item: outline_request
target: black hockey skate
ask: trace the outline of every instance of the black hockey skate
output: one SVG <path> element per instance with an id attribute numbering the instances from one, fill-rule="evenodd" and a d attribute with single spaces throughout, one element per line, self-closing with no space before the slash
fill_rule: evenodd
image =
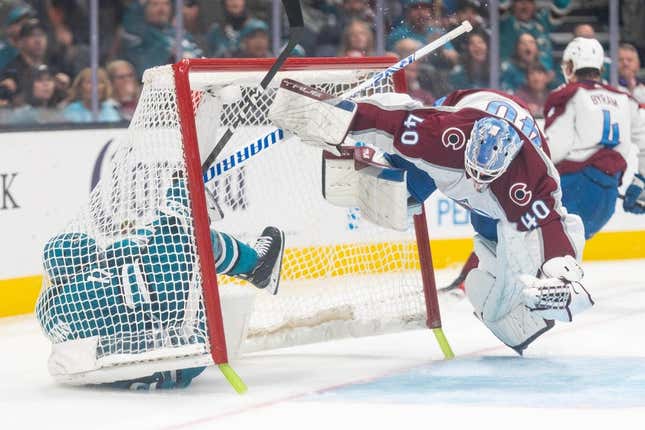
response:
<path id="1" fill-rule="evenodd" d="M 477 267 L 479 262 L 478 258 L 474 252 L 472 252 L 467 260 L 464 265 L 459 275 L 450 285 L 438 288 L 438 293 L 442 294 L 445 293 L 449 293 L 457 297 L 465 297 L 465 280 L 468 274 L 472 269 Z"/>
<path id="2" fill-rule="evenodd" d="M 260 289 L 265 289 L 273 295 L 277 294 L 279 285 L 282 261 L 284 250 L 284 232 L 275 227 L 269 226 L 264 229 L 261 235 L 255 243 L 254 248 L 258 255 L 258 261 L 252 273 L 244 278 Z"/>
<path id="3" fill-rule="evenodd" d="M 441 287 L 437 290 L 439 294 L 449 293 L 457 297 L 463 297 L 464 295 L 465 288 L 464 284 L 467 273 L 460 273 L 458 277 L 450 284 L 446 286 Z"/>

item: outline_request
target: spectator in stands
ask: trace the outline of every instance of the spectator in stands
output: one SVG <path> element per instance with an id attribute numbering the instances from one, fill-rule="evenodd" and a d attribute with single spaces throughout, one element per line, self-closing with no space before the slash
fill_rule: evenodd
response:
<path id="1" fill-rule="evenodd" d="M 26 83 L 33 81 L 33 73 L 40 65 L 47 65 L 48 61 L 46 56 L 48 44 L 48 37 L 42 24 L 36 19 L 31 19 L 22 25 L 18 39 L 19 56 L 6 66 L 4 70 L 0 75 L 0 83 L 9 79 L 14 81 L 15 91 L 15 96 L 12 103 L 16 106 L 19 105 L 24 101 L 24 95 L 23 90 L 27 87 Z M 69 77 L 63 73 L 59 73 L 54 69 L 56 83 L 59 90 L 64 91 L 69 87 Z"/>
<path id="2" fill-rule="evenodd" d="M 489 71 L 488 43 L 488 35 L 482 30 L 474 30 L 466 36 L 467 45 L 461 63 L 454 67 L 449 77 L 450 83 L 454 90 L 461 89 L 485 88 L 490 86 Z"/>
<path id="3" fill-rule="evenodd" d="M 448 17 L 449 22 L 448 31 L 460 25 L 464 21 L 468 21 L 473 27 L 473 31 L 483 31 L 485 21 L 481 14 L 481 4 L 480 0 L 458 0 L 456 3 L 456 12 Z M 463 53 L 467 51 L 468 41 L 466 37 L 460 37 L 450 41 L 453 45 L 458 53 Z"/>
<path id="4" fill-rule="evenodd" d="M 537 41 L 530 33 L 523 33 L 518 39 L 515 54 L 509 61 L 502 62 L 500 79 L 502 89 L 506 91 L 513 92 L 527 83 L 527 73 L 529 68 L 541 64 Z M 553 79 L 553 72 L 547 71 L 548 80 L 549 84 Z"/>
<path id="5" fill-rule="evenodd" d="M 410 64 L 404 69 L 408 93 L 413 98 L 421 102 L 427 106 L 431 106 L 434 102 L 435 98 L 431 92 L 422 87 L 419 77 L 420 73 L 424 73 L 424 69 L 422 63 L 417 61 Z M 399 59 L 409 56 L 409 55 L 422 47 L 421 42 L 413 39 L 402 39 L 395 44 L 395 51 Z"/>
<path id="6" fill-rule="evenodd" d="M 527 83 L 516 90 L 515 95 L 526 102 L 532 115 L 538 117 L 542 117 L 544 105 L 546 101 L 549 91 L 547 87 L 548 79 L 548 73 L 542 64 L 538 62 L 538 63 L 528 68 L 527 75 Z"/>
<path id="7" fill-rule="evenodd" d="M 359 20 L 354 20 L 349 22 L 343 33 L 342 43 L 338 56 L 344 56 L 361 57 L 374 55 L 374 36 L 370 27 L 366 22 Z"/>
<path id="8" fill-rule="evenodd" d="M 185 31 L 191 34 L 195 42 L 203 52 L 206 52 L 206 45 L 207 47 L 206 38 L 207 28 L 204 22 L 201 12 L 201 3 L 197 0 L 184 0 L 183 5 L 183 24 Z"/>
<path id="9" fill-rule="evenodd" d="M 5 26 L 4 31 L 5 35 L 5 39 L 0 41 L 0 72 L 19 55 L 18 44 L 20 31 L 23 24 L 33 17 L 35 13 L 30 6 L 22 5 L 15 7 L 10 11 L 5 20 Z"/>
<path id="10" fill-rule="evenodd" d="M 619 85 L 623 87 L 635 98 L 641 103 L 645 103 L 645 83 L 637 77 L 640 67 L 640 62 L 637 50 L 633 45 L 627 43 L 623 43 L 619 46 L 618 59 Z"/>
<path id="11" fill-rule="evenodd" d="M 534 0 L 507 0 L 500 3 L 503 8 L 507 8 L 510 2 L 510 11 L 500 19 L 500 56 L 502 60 L 508 60 L 514 53 L 519 37 L 524 33 L 530 33 L 537 42 L 541 62 L 550 73 L 554 68 L 552 53 L 552 46 L 550 35 L 554 25 L 558 23 L 558 19 L 567 13 L 571 0 L 551 0 L 549 8 L 537 9 Z"/>
<path id="12" fill-rule="evenodd" d="M 638 51 L 641 58 L 645 58 L 645 9 L 643 0 L 621 0 L 620 5 L 622 20 L 620 28 L 622 37 L 622 40 L 632 43 Z"/>
<path id="13" fill-rule="evenodd" d="M 78 123 L 105 122 L 118 122 L 122 120 L 118 110 L 118 106 L 116 102 L 110 98 L 112 90 L 106 71 L 101 68 L 97 70 L 98 85 L 99 107 L 98 118 L 94 120 L 91 108 L 92 93 L 91 68 L 85 68 L 76 77 L 70 89 L 69 104 L 63 109 L 63 115 L 67 121 Z"/>
<path id="14" fill-rule="evenodd" d="M 5 75 L 3 78 L 0 78 L 0 108 L 6 108 L 11 107 L 14 98 L 16 93 L 17 86 L 15 77 Z"/>
<path id="15" fill-rule="evenodd" d="M 399 40 L 407 38 L 418 40 L 424 45 L 435 39 L 443 34 L 444 30 L 439 27 L 433 27 L 433 24 L 438 22 L 438 17 L 433 16 L 433 0 L 402 0 L 405 10 L 405 18 L 403 22 L 392 30 L 387 39 L 387 50 L 393 50 L 395 43 Z M 449 42 L 442 47 L 433 58 L 438 61 L 433 61 L 437 67 L 450 69 L 457 63 L 458 55 L 452 44 Z"/>
<path id="16" fill-rule="evenodd" d="M 350 23 L 355 20 L 359 20 L 372 25 L 374 18 L 374 13 L 367 0 L 343 0 L 342 5 L 339 12 L 327 14 L 327 22 L 322 28 L 318 34 L 315 53 L 316 56 L 336 56 L 341 45 L 341 36 Z"/>
<path id="17" fill-rule="evenodd" d="M 89 66 L 90 59 L 88 13 L 87 8 L 83 5 L 74 0 L 50 0 L 45 2 L 45 10 L 51 29 L 49 36 L 49 51 L 52 64 L 56 69 L 65 73 L 69 76 L 76 76 L 80 70 Z M 99 40 L 105 40 L 112 31 L 105 31 L 106 36 Z"/>
<path id="18" fill-rule="evenodd" d="M 574 38 L 578 37 L 589 38 L 595 38 L 595 32 L 594 28 L 590 24 L 582 23 L 581 24 L 577 24 L 574 28 L 573 32 L 573 36 Z"/>
<path id="19" fill-rule="evenodd" d="M 239 41 L 240 49 L 235 53 L 234 57 L 247 58 L 266 58 L 272 56 L 269 45 L 269 28 L 263 21 L 255 20 L 257 21 L 247 23 L 239 34 Z"/>
<path id="20" fill-rule="evenodd" d="M 214 23 L 209 30 L 207 35 L 208 51 L 208 56 L 213 57 L 230 57 L 242 50 L 240 44 L 242 37 L 242 31 L 245 35 L 249 35 L 249 29 L 258 28 L 262 25 L 268 29 L 268 25 L 264 22 L 251 16 L 247 8 L 245 0 L 223 0 L 224 16 L 222 23 Z"/>
<path id="21" fill-rule="evenodd" d="M 172 25 L 173 11 L 171 0 L 140 0 L 131 2 L 126 10 L 123 19 L 123 40 L 124 56 L 134 66 L 140 76 L 148 68 L 176 61 L 175 42 L 175 29 Z M 189 33 L 184 33 L 182 44 L 184 58 L 202 57 L 202 52 L 193 40 Z"/>
<path id="22" fill-rule="evenodd" d="M 131 120 L 135 111 L 141 89 L 136 76 L 136 72 L 134 68 L 129 62 L 122 60 L 116 60 L 109 63 L 106 68 L 113 91 L 113 99 L 117 102 L 120 115 L 125 120 Z"/>
<path id="23" fill-rule="evenodd" d="M 37 67 L 33 74 L 33 80 L 26 89 L 25 104 L 14 109 L 9 118 L 10 124 L 44 124 L 60 122 L 64 120 L 61 110 L 56 107 L 62 99 L 63 94 L 57 91 L 54 76 L 46 65 L 42 65 Z"/>

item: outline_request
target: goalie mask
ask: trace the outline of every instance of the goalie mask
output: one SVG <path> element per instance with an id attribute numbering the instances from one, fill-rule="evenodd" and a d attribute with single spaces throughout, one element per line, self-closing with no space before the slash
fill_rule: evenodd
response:
<path id="1" fill-rule="evenodd" d="M 506 121 L 498 118 L 486 117 L 476 121 L 473 127 L 470 138 L 466 144 L 465 155 L 465 169 L 468 174 L 476 183 L 476 189 L 481 190 L 483 186 L 492 182 L 504 173 L 521 148 L 523 143 L 516 130 Z"/>

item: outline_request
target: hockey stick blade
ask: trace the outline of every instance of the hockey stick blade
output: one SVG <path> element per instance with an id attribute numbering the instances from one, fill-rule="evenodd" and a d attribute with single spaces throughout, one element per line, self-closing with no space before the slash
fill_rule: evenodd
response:
<path id="1" fill-rule="evenodd" d="M 283 0 L 283 4 L 288 18 L 290 30 L 289 41 L 260 83 L 261 90 L 265 91 L 273 78 L 291 53 L 293 49 L 300 41 L 304 30 L 304 22 L 300 0 Z M 246 116 L 253 103 L 246 101 L 242 110 L 242 114 L 238 116 L 232 127 L 228 127 L 226 131 L 206 158 L 202 164 L 202 173 L 205 174 L 230 140 L 233 134 L 232 129 L 237 128 L 242 119 Z M 251 98 L 255 101 L 254 97 Z"/>

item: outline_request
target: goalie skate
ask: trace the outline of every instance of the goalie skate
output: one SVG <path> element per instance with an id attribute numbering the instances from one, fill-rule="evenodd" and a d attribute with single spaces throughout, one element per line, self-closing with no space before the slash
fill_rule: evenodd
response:
<path id="1" fill-rule="evenodd" d="M 283 254 L 284 252 L 284 232 L 274 227 L 269 226 L 264 229 L 261 235 L 257 240 L 254 247 L 258 255 L 258 261 L 252 273 L 247 276 L 239 276 L 247 280 L 259 289 L 265 289 L 273 295 L 277 294 L 279 285 Z"/>

